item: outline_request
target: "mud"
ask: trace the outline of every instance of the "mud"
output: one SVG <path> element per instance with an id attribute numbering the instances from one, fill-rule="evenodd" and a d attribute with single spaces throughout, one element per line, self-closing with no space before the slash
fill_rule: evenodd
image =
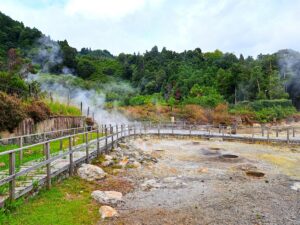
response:
<path id="1" fill-rule="evenodd" d="M 300 153 L 299 148 L 279 147 L 231 142 L 219 142 L 196 140 L 157 139 L 138 139 L 129 141 L 129 149 L 140 149 L 157 158 L 158 162 L 143 165 L 141 169 L 131 169 L 124 175 L 134 183 L 135 189 L 125 195 L 123 204 L 118 205 L 117 209 L 120 213 L 120 217 L 106 222 L 106 224 L 195 224 L 284 224 L 300 224 L 300 190 L 293 188 L 300 180 Z"/>

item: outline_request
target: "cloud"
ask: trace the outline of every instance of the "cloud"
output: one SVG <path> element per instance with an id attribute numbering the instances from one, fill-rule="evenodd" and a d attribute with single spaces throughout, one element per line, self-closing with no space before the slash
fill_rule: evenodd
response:
<path id="1" fill-rule="evenodd" d="M 67 39 L 71 45 L 78 48 L 89 47 L 96 49 L 107 49 L 115 54 L 122 53 L 144 52 L 155 45 L 178 51 L 199 47 L 205 51 L 212 51 L 216 49 L 247 55 L 256 55 L 260 53 L 271 53 L 283 48 L 292 48 L 300 51 L 300 28 L 300 1 L 292 0 L 254 0 L 248 1 L 226 0 L 190 0 L 186 1 L 178 0 L 75 0 L 54 1 L 44 0 L 37 8 L 33 2 L 41 2 L 32 0 L 12 0 L 8 1 L 0 0 L 0 9 L 13 18 L 23 21 L 25 25 L 37 27 L 45 33 L 51 35 L 52 39 L 59 40 Z"/>
<path id="2" fill-rule="evenodd" d="M 155 6 L 163 0 L 84 0 L 86 1 L 78 0 L 69 0 L 65 7 L 66 13 L 69 15 L 80 15 L 86 18 L 91 19 L 119 19 L 131 14 L 148 6 Z"/>

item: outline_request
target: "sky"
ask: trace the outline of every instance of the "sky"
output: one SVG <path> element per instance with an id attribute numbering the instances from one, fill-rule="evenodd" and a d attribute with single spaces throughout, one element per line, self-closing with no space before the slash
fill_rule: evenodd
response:
<path id="1" fill-rule="evenodd" d="M 54 40 L 68 40 L 69 44 L 79 50 L 83 47 L 89 47 L 93 49 L 106 49 L 116 55 L 122 52 L 127 53 L 143 53 L 156 45 L 161 49 L 162 47 L 179 52 L 199 47 L 205 52 L 218 49 L 224 52 L 256 56 L 261 53 L 273 53 L 280 49 L 291 48 L 300 52 L 300 0 L 51 0 L 0 0 L 0 11 L 16 20 L 21 21 L 27 26 L 36 27 Z"/>

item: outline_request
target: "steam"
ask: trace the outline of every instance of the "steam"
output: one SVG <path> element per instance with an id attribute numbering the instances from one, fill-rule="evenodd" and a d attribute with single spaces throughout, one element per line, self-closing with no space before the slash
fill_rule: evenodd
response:
<path id="1" fill-rule="evenodd" d="M 300 109 L 300 53 L 296 51 L 288 49 L 289 50 L 282 50 L 278 52 L 278 59 L 279 57 L 278 64 L 279 64 L 281 77 L 286 80 L 286 90 L 289 94 L 293 102 L 296 106 L 297 109 Z"/>
<path id="2" fill-rule="evenodd" d="M 106 95 L 107 93 L 112 91 L 124 93 L 133 93 L 134 91 L 129 84 L 124 84 L 121 82 L 108 84 L 105 88 L 87 89 L 80 85 L 85 82 L 81 79 L 73 75 L 73 71 L 65 66 L 62 70 L 63 74 L 59 75 L 49 75 L 44 73 L 50 73 L 49 68 L 62 63 L 63 59 L 59 44 L 48 37 L 44 36 L 37 41 L 35 50 L 29 53 L 29 57 L 31 58 L 33 63 L 38 65 L 42 68 L 39 74 L 29 74 L 27 78 L 28 81 L 38 81 L 41 85 L 41 90 L 49 94 L 51 93 L 53 100 L 80 107 L 82 103 L 82 114 L 85 116 L 93 117 L 98 124 L 115 124 L 128 123 L 128 119 L 120 113 L 114 108 L 107 110 L 105 109 Z M 87 114 L 89 110 L 89 116 Z"/>
<path id="3" fill-rule="evenodd" d="M 44 72 L 49 72 L 49 68 L 55 65 L 62 63 L 63 59 L 61 52 L 60 47 L 58 43 L 50 39 L 50 37 L 44 36 L 37 40 L 36 47 L 37 50 L 35 50 L 29 53 L 30 54 L 29 56 L 32 60 L 33 64 L 37 64 L 41 66 L 41 71 Z"/>

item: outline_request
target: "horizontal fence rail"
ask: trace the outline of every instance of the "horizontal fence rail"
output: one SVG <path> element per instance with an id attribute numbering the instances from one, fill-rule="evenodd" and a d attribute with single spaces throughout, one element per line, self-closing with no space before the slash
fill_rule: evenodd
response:
<path id="1" fill-rule="evenodd" d="M 0 160 L 7 159 L 9 169 L 0 171 L 0 199 L 8 199 L 13 200 L 33 190 L 36 185 L 46 185 L 47 189 L 51 187 L 51 180 L 57 175 L 67 171 L 69 175 L 74 175 L 74 168 L 78 166 L 82 163 L 88 163 L 94 158 L 113 149 L 114 145 L 123 138 L 140 135 L 170 135 L 193 136 L 208 138 L 219 138 L 233 140 L 256 141 L 271 142 L 300 143 L 300 127 L 246 127 L 226 126 L 222 125 L 218 126 L 195 124 L 190 124 L 182 122 L 178 123 L 159 123 L 143 122 L 139 123 L 116 125 L 105 125 L 78 129 L 72 129 L 42 133 L 40 135 L 48 135 L 54 132 L 62 132 L 66 131 L 66 135 L 61 136 L 50 139 L 45 138 L 36 143 L 28 145 L 21 145 L 17 148 L 0 152 Z M 24 162 L 20 159 L 20 155 L 26 154 L 39 145 L 41 148 L 42 157 L 31 161 Z M 54 150 L 55 144 L 58 149 Z"/>

